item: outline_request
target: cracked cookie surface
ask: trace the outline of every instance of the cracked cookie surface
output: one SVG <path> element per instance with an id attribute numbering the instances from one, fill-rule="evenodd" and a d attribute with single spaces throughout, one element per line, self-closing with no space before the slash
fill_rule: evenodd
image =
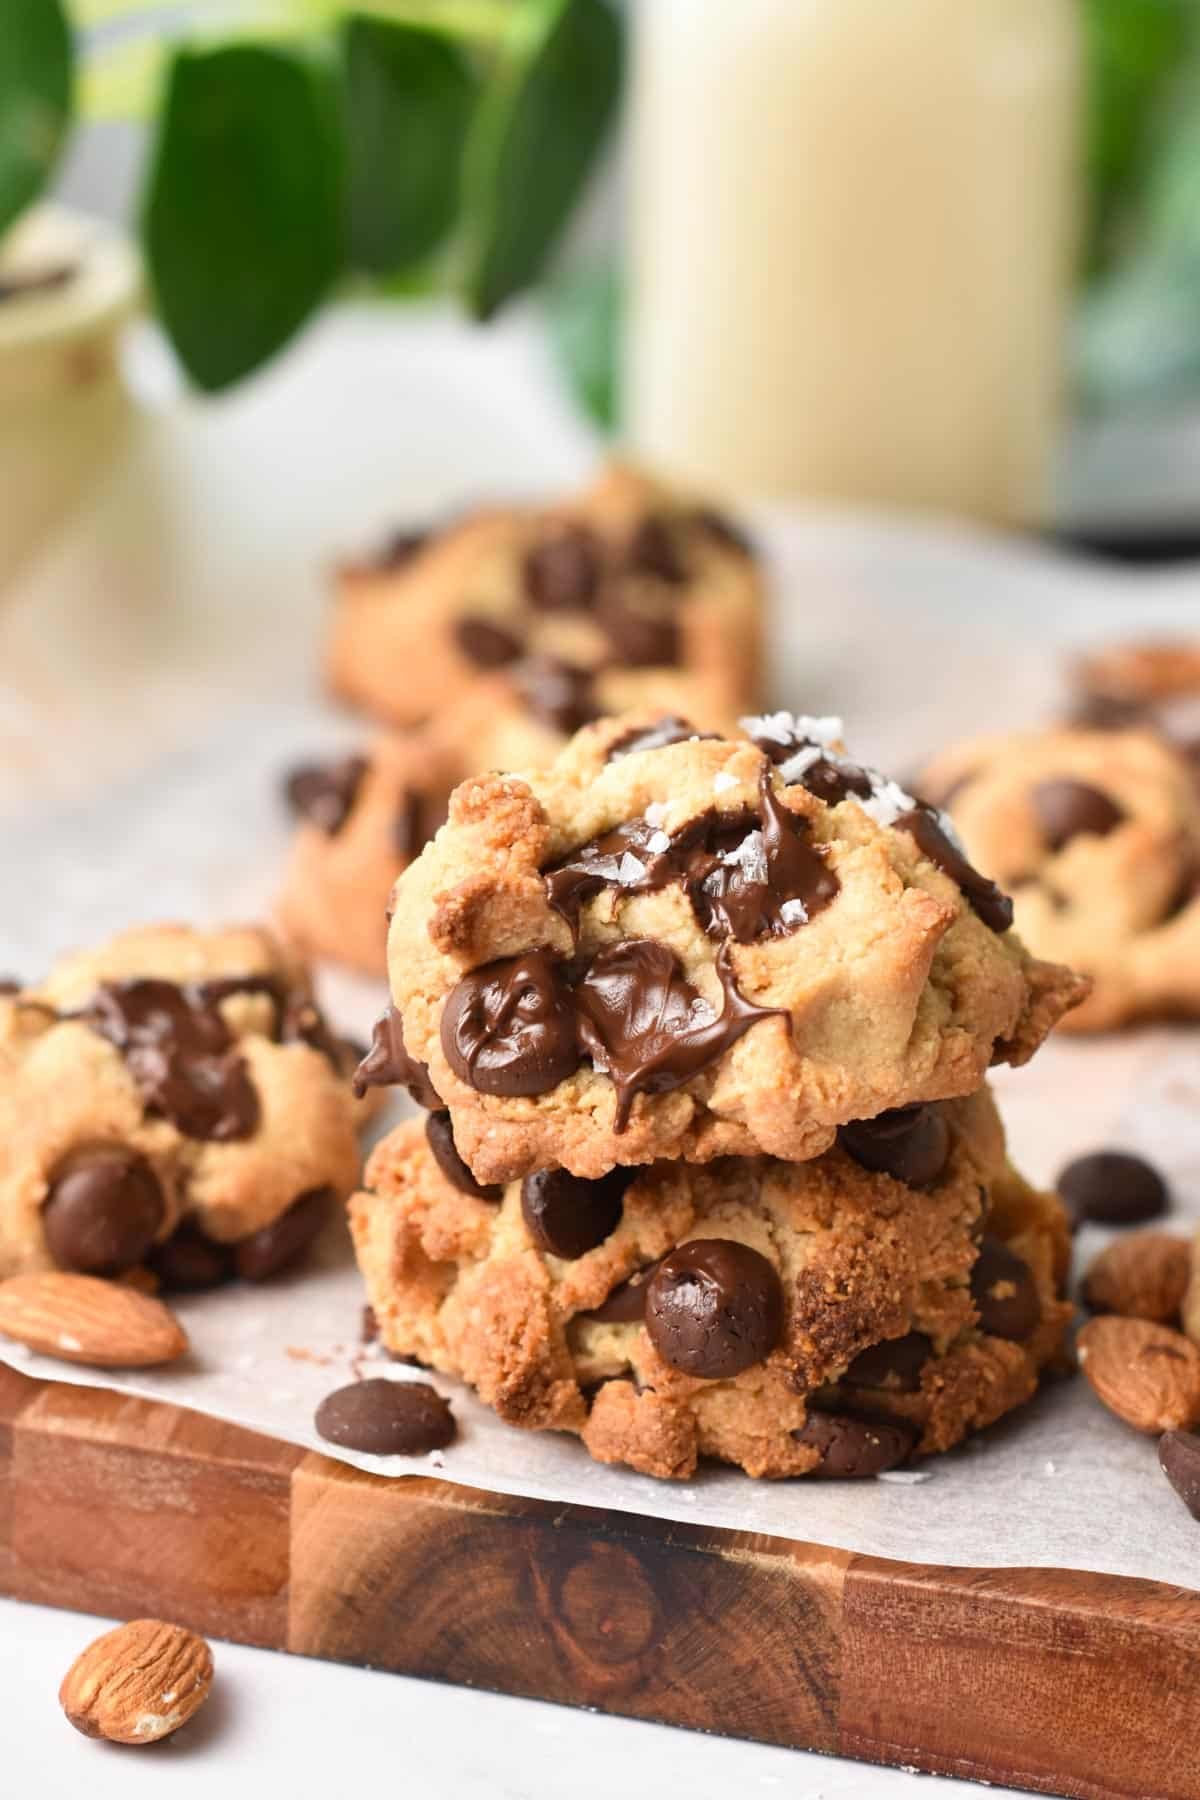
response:
<path id="1" fill-rule="evenodd" d="M 637 680 L 648 672 L 689 675 L 704 688 L 714 708 L 732 713 L 756 702 L 759 678 L 762 584 L 757 562 L 737 527 L 710 508 L 675 495 L 626 467 L 612 467 L 580 498 L 554 507 L 489 507 L 433 533 L 402 534 L 375 563 L 346 567 L 340 574 L 327 656 L 329 684 L 342 696 L 396 725 L 412 725 L 466 697 L 480 676 L 506 669 L 521 680 L 546 661 L 568 671 L 589 717 L 642 703 Z"/>
<path id="2" fill-rule="evenodd" d="M 456 1155 L 446 1114 L 401 1126 L 377 1147 L 350 1212 L 356 1250 L 382 1342 L 391 1352 L 465 1379 L 503 1419 L 520 1427 L 577 1432 L 593 1456 L 664 1478 L 686 1478 L 702 1456 L 718 1458 L 757 1476 L 872 1474 L 917 1453 L 941 1451 L 1030 1397 L 1041 1368 L 1057 1353 L 1071 1308 L 1060 1299 L 1069 1245 L 1061 1205 L 1028 1187 L 1006 1164 L 1002 1129 L 989 1095 L 983 1092 L 847 1131 L 832 1150 L 802 1165 L 759 1157 L 615 1172 L 589 1183 L 553 1170 L 482 1192 Z"/>
<path id="3" fill-rule="evenodd" d="M 925 774 L 922 787 L 948 808 L 971 857 L 1013 893 L 1017 930 L 1038 955 L 1068 961 L 1093 979 L 1092 995 L 1064 1021 L 1067 1029 L 1099 1031 L 1151 1016 L 1200 1016 L 1200 798 L 1190 762 L 1155 732 L 1061 728 L 978 740 L 947 751 Z"/>
<path id="4" fill-rule="evenodd" d="M 351 1049 L 331 1034 L 313 1000 L 304 967 L 257 927 L 201 932 L 180 925 L 131 930 L 97 949 L 62 959 L 42 982 L 0 990 L 0 1276 L 55 1266 L 108 1276 L 149 1265 L 167 1286 L 207 1286 L 232 1274 L 265 1277 L 299 1254 L 358 1176 L 357 1107 L 350 1088 Z"/>
<path id="5" fill-rule="evenodd" d="M 922 1100 L 973 1093 L 992 1061 L 1023 1062 L 1086 986 L 1067 969 L 1033 959 L 1008 927 L 1007 899 L 965 862 L 935 814 L 837 749 L 837 722 L 777 716 L 748 722 L 748 736 L 691 735 L 681 721 L 612 720 L 581 731 L 548 771 L 469 779 L 452 796 L 448 823 L 397 883 L 389 942 L 390 985 L 406 1048 L 452 1115 L 459 1150 L 481 1181 L 505 1180 L 553 1164 L 591 1178 L 616 1165 L 763 1152 L 792 1162 L 822 1153 L 842 1123 Z"/>

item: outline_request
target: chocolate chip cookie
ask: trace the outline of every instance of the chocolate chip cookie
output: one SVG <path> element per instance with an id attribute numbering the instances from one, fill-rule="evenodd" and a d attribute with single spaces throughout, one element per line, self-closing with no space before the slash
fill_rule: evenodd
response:
<path id="1" fill-rule="evenodd" d="M 401 1126 L 376 1149 L 350 1212 L 357 1253 L 382 1341 L 395 1353 L 465 1379 L 508 1423 L 578 1433 L 594 1457 L 665 1478 L 687 1478 L 704 1456 L 736 1464 L 753 1476 L 873 1475 L 914 1455 L 943 1450 L 1031 1396 L 1042 1366 L 1057 1353 L 1071 1308 L 1060 1299 L 1068 1252 L 1065 1220 L 1057 1200 L 1031 1190 L 1006 1164 L 1002 1129 L 987 1092 L 844 1127 L 832 1149 L 802 1165 L 758 1157 L 614 1170 L 594 1181 L 544 1169 L 502 1188 L 482 1188 L 460 1160 L 446 1113 Z"/>
<path id="2" fill-rule="evenodd" d="M 54 1267 L 107 1276 L 149 1266 L 167 1287 L 204 1287 L 236 1274 L 262 1279 L 298 1256 L 357 1178 L 356 1109 L 348 1081 L 352 1052 L 331 1034 L 314 1002 L 305 972 L 266 932 L 252 928 L 208 932 L 167 926 L 130 931 L 98 949 L 65 958 L 44 981 L 0 992 L 0 1275 Z"/>
<path id="3" fill-rule="evenodd" d="M 948 751 L 924 774 L 922 789 L 949 809 L 970 856 L 1012 893 L 1018 931 L 1036 954 L 1069 962 L 1092 978 L 1092 995 L 1065 1021 L 1068 1030 L 1105 1030 L 1145 1016 L 1200 1016 L 1200 797 L 1188 759 L 1155 731 L 1059 728 L 1041 732 L 988 738 Z"/>
<path id="4" fill-rule="evenodd" d="M 535 682 L 539 664 L 566 670 L 575 690 L 568 704 L 589 717 L 641 702 L 629 692 L 629 676 L 650 671 L 684 673 L 700 681 L 715 707 L 731 713 L 756 703 L 760 660 L 761 578 L 755 556 L 739 529 L 724 516 L 661 488 L 627 468 L 612 467 L 581 497 L 552 508 L 517 507 L 482 509 L 433 533 L 402 533 L 373 563 L 348 566 L 340 574 L 327 656 L 329 684 L 339 695 L 397 725 L 412 725 L 458 702 L 482 675 L 505 671 Z"/>
<path id="5" fill-rule="evenodd" d="M 838 722 L 777 716 L 747 721 L 741 737 L 704 734 L 680 719 L 606 721 L 580 732 L 547 772 L 468 779 L 452 795 L 448 823 L 397 883 L 389 942 L 390 984 L 408 1058 L 425 1067 L 425 1083 L 451 1112 L 458 1149 L 481 1182 L 508 1180 L 551 1165 L 593 1178 L 615 1166 L 761 1152 L 794 1161 L 821 1154 L 842 1124 L 914 1102 L 973 1093 L 992 1061 L 1023 1062 L 1086 987 L 1070 970 L 1033 959 L 1010 929 L 1010 900 L 966 860 L 945 819 L 839 749 Z"/>

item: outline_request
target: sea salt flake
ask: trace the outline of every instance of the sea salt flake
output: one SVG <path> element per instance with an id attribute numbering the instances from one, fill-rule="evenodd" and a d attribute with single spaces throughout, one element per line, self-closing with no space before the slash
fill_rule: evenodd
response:
<path id="1" fill-rule="evenodd" d="M 926 1470 L 910 1470 L 896 1469 L 879 1472 L 875 1478 L 879 1481 L 900 1485 L 916 1485 L 933 1479 L 933 1472 Z"/>
<path id="2" fill-rule="evenodd" d="M 621 885 L 635 885 L 647 875 L 645 865 L 629 852 L 623 852 L 616 870 L 616 880 Z"/>
<path id="3" fill-rule="evenodd" d="M 756 830 L 748 833 L 741 843 L 723 855 L 722 862 L 726 867 L 739 868 L 748 881 L 764 883 L 768 880 L 768 869 L 763 833 Z"/>
<path id="4" fill-rule="evenodd" d="M 661 830 L 655 830 L 646 842 L 646 849 L 653 854 L 660 854 L 669 850 L 671 843 L 670 835 Z"/>
<path id="5" fill-rule="evenodd" d="M 790 926 L 799 926 L 808 922 L 808 911 L 804 902 L 799 899 L 790 899 L 783 902 L 780 908 L 780 916 L 784 924 Z"/>
<path id="6" fill-rule="evenodd" d="M 858 801 L 863 810 L 881 826 L 891 826 L 904 813 L 916 807 L 916 801 L 895 781 L 879 776 L 873 771 L 869 771 L 873 785 L 871 797 Z"/>
<path id="7" fill-rule="evenodd" d="M 644 810 L 644 818 L 647 824 L 653 827 L 660 827 L 664 824 L 669 812 L 669 805 L 665 802 L 650 802 Z"/>

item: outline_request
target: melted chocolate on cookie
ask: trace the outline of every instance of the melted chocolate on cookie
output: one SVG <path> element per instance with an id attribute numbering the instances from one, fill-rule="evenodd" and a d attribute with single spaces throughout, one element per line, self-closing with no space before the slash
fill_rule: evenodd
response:
<path id="1" fill-rule="evenodd" d="M 414 788 L 404 790 L 398 802 L 392 825 L 392 842 L 396 854 L 406 862 L 415 858 L 445 822 L 448 815 L 448 797 L 444 794 L 434 794 Z"/>
<path id="2" fill-rule="evenodd" d="M 416 1103 L 430 1110 L 441 1109 L 442 1101 L 431 1081 L 427 1065 L 410 1055 L 406 1049 L 401 1016 L 394 1006 L 389 1006 L 374 1025 L 370 1049 L 357 1068 L 353 1080 L 353 1092 L 360 1100 L 369 1088 L 399 1085 L 405 1088 Z"/>
<path id="3" fill-rule="evenodd" d="M 715 741 L 717 734 L 701 732 L 688 721 L 676 715 L 665 715 L 653 724 L 643 727 L 635 727 L 618 738 L 610 745 L 605 761 L 609 763 L 638 752 L 661 749 L 692 740 Z"/>
<path id="4" fill-rule="evenodd" d="M 719 1057 L 759 1019 L 788 1016 L 782 1009 L 760 1007 L 742 996 L 736 985 L 728 943 L 722 943 L 715 964 L 723 993 L 723 1008 L 717 1016 L 686 979 L 673 952 L 664 944 L 647 940 L 624 940 L 600 950 L 575 989 L 579 1041 L 597 1067 L 609 1074 L 617 1091 L 614 1131 L 623 1131 L 637 1093 L 662 1094 L 680 1087 Z"/>
<path id="5" fill-rule="evenodd" d="M 907 831 L 911 835 L 922 855 L 956 883 L 982 922 L 998 934 L 1010 929 L 1013 918 L 1013 902 L 996 884 L 973 867 L 947 834 L 934 811 L 921 802 L 895 819 L 895 828 Z"/>
<path id="6" fill-rule="evenodd" d="M 494 962 L 463 977 L 449 995 L 441 1019 L 442 1048 L 454 1074 L 479 1092 L 506 1096 L 532 1096 L 549 1091 L 574 1072 L 580 1059 L 576 1041 L 575 1016 L 563 969 L 545 949 Z"/>
<path id="7" fill-rule="evenodd" d="M 349 756 L 334 764 L 322 765 L 302 765 L 287 775 L 284 793 L 293 812 L 316 826 L 328 836 L 335 836 L 344 825 L 352 810 L 369 764 L 363 756 Z"/>
<path id="8" fill-rule="evenodd" d="M 594 533 L 581 523 L 563 523 L 549 531 L 525 553 L 522 568 L 523 586 L 530 603 L 535 609 L 549 612 L 586 611 L 595 599 L 603 573 L 602 545 Z"/>

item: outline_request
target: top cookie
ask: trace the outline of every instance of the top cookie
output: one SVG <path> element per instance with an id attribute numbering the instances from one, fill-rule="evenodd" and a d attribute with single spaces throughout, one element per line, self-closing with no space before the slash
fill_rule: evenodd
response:
<path id="1" fill-rule="evenodd" d="M 1094 979 L 1091 995 L 1066 1022 L 1072 1030 L 1103 1030 L 1137 1017 L 1174 1014 L 1200 1017 L 1200 804 L 1192 768 L 1185 756 L 1154 731 L 1059 729 L 980 739 L 948 751 L 925 772 L 922 789 L 949 808 L 971 856 L 1013 890 L 1018 927 L 1033 950 L 1069 961 Z"/>
<path id="2" fill-rule="evenodd" d="M 448 823 L 397 884 L 388 953 L 395 1021 L 380 1033 L 369 1076 L 388 1077 L 388 1038 L 412 1084 L 450 1108 L 458 1148 L 481 1181 L 506 1180 L 554 1163 L 589 1178 L 615 1165 L 760 1152 L 796 1162 L 822 1153 L 841 1124 L 906 1104 L 973 1093 L 992 1061 L 1023 1062 L 1087 986 L 1070 971 L 1033 960 L 1010 930 L 1011 903 L 963 859 L 938 815 L 840 753 L 837 722 L 777 716 L 745 722 L 747 737 L 693 736 L 679 721 L 611 720 L 581 731 L 547 772 L 469 779 L 452 796 Z"/>
<path id="3" fill-rule="evenodd" d="M 409 726 L 458 703 L 483 674 L 506 670 L 520 689 L 542 687 L 547 663 L 570 685 L 571 731 L 587 719 L 643 702 L 629 678 L 651 671 L 686 673 L 706 691 L 711 709 L 733 713 L 757 701 L 762 578 L 747 542 L 726 518 L 668 492 L 626 468 L 612 468 L 580 499 L 549 509 L 515 507 L 480 510 L 436 533 L 405 534 L 375 564 L 347 566 L 340 574 L 327 660 L 330 684 L 340 695 L 393 723 Z"/>

